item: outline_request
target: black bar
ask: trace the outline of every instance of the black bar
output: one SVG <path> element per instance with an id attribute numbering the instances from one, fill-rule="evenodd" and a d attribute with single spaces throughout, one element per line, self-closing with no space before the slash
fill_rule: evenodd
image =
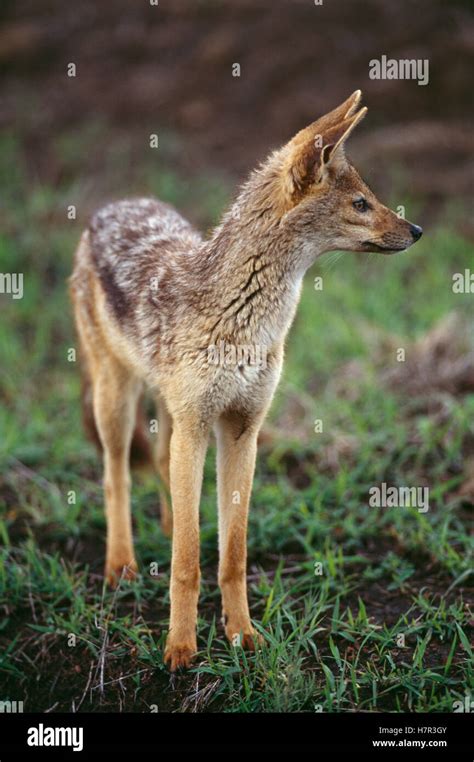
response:
<path id="1" fill-rule="evenodd" d="M 86 758 L 94 752 L 110 753 L 119 751 L 128 755 L 135 749 L 153 752 L 169 747 L 192 746 L 214 746 L 222 748 L 230 746 L 282 746 L 303 747 L 317 751 L 322 749 L 341 750 L 348 753 L 352 750 L 377 756 L 417 753 L 421 760 L 455 754 L 455 760 L 473 760 L 472 728 L 473 714 L 389 714 L 361 713 L 331 714 L 313 713 L 291 714 L 182 714 L 158 713 L 136 714 L 0 714 L 0 762 L 10 762 L 26 755 L 32 758 Z M 49 728 L 82 728 L 82 749 L 74 752 L 71 746 L 46 746 L 50 739 L 59 740 Z M 80 747 L 80 735 L 73 736 L 72 731 L 63 738 Z M 44 741 L 41 747 L 28 745 L 27 738 L 33 741 Z M 384 742 L 384 746 L 375 746 L 373 741 Z M 425 741 L 424 749 L 418 744 Z"/>

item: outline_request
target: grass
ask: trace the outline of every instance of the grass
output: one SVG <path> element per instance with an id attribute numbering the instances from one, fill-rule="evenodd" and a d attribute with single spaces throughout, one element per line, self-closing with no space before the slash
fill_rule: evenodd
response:
<path id="1" fill-rule="evenodd" d="M 7 134 L 0 144 L 1 169 L 8 191 L 2 211 L 0 271 L 24 273 L 25 295 L 20 301 L 3 294 L 0 333 L 1 396 L 0 421 L 0 644 L 1 700 L 24 700 L 25 711 L 211 711 L 244 712 L 448 711 L 473 688 L 469 575 L 473 562 L 468 520 L 472 520 L 472 502 L 461 494 L 473 448 L 474 394 L 441 394 L 449 415 L 439 417 L 430 389 L 419 399 L 383 382 L 381 370 L 396 363 L 393 346 L 414 352 L 415 342 L 453 310 L 466 322 L 472 319 L 472 295 L 454 295 L 450 275 L 471 265 L 472 247 L 446 227 L 427 234 L 412 252 L 395 258 L 345 256 L 336 262 L 326 257 L 308 273 L 299 312 L 289 338 L 285 371 L 269 421 L 279 433 L 260 448 L 249 529 L 249 590 L 252 615 L 266 642 L 260 652 L 249 656 L 223 639 L 217 586 L 216 497 L 213 448 L 207 458 L 202 503 L 202 588 L 198 634 L 200 651 L 194 669 L 186 674 L 170 678 L 162 663 L 169 599 L 170 546 L 159 530 L 156 478 L 139 474 L 134 482 L 133 509 L 137 555 L 143 572 L 136 583 L 123 582 L 116 593 L 104 588 L 102 574 L 105 529 L 98 458 L 81 433 L 78 367 L 69 357 L 75 342 L 66 290 L 72 252 L 89 206 L 116 187 L 155 193 L 185 209 L 205 227 L 215 220 L 229 191 L 224 178 L 206 177 L 184 182 L 162 161 L 136 160 L 125 142 L 104 149 L 95 184 L 91 166 L 82 172 L 80 157 L 92 151 L 105 128 L 99 124 L 79 136 L 66 135 L 57 141 L 55 159 L 61 169 L 57 183 L 37 178 L 29 170 L 21 144 Z M 381 483 L 430 487 L 430 510 L 423 514 L 415 508 L 371 508 L 368 490 Z M 66 206 L 77 204 L 78 221 L 67 220 Z M 314 277 L 323 276 L 323 291 L 314 290 Z M 315 432 L 315 419 L 323 421 L 323 433 Z"/>

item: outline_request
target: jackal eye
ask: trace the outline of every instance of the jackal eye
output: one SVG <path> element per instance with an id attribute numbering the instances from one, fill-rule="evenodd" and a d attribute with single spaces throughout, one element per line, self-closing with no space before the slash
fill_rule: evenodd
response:
<path id="1" fill-rule="evenodd" d="M 367 202 L 364 198 L 358 198 L 353 202 L 353 206 L 356 210 L 360 212 L 364 212 L 368 210 L 369 206 Z"/>
<path id="2" fill-rule="evenodd" d="M 356 200 L 352 202 L 352 206 L 359 212 L 366 212 L 369 207 L 369 206 L 365 198 L 356 198 Z"/>

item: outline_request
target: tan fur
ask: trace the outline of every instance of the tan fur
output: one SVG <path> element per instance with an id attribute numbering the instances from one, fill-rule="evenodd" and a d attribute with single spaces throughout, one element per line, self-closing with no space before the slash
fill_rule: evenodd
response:
<path id="1" fill-rule="evenodd" d="M 304 129 L 251 174 L 234 204 L 206 242 L 174 209 L 158 201 L 146 199 L 118 202 L 99 210 L 84 233 L 76 253 L 70 288 L 86 377 L 91 386 L 93 421 L 104 452 L 104 483 L 107 524 L 106 574 L 111 581 L 136 572 L 131 530 L 129 458 L 131 442 L 144 437 L 137 434 L 137 404 L 145 385 L 157 400 L 159 431 L 155 461 L 161 478 L 162 524 L 168 534 L 173 526 L 170 628 L 164 657 L 172 669 L 188 665 L 196 649 L 196 624 L 199 587 L 199 506 L 204 459 L 211 430 L 216 431 L 220 555 L 219 572 L 226 635 L 253 649 L 257 641 L 249 612 L 246 588 L 246 532 L 259 429 L 269 406 L 281 372 L 285 336 L 294 317 L 304 273 L 319 255 L 334 248 L 352 251 L 397 251 L 412 244 L 416 230 L 379 203 L 344 156 L 344 143 L 367 109 L 358 110 L 361 95 L 359 90 L 336 109 Z M 371 208 L 361 213 L 352 203 L 363 195 Z M 167 497 L 171 493 L 172 519 Z"/>

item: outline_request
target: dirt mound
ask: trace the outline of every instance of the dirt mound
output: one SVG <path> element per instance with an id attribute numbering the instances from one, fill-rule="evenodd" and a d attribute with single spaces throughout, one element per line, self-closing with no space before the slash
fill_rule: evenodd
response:
<path id="1" fill-rule="evenodd" d="M 396 390 L 402 391 L 406 396 L 427 395 L 438 392 L 445 392 L 454 396 L 474 392 L 474 348 L 469 338 L 472 334 L 472 329 L 456 313 L 451 313 L 436 324 L 428 333 L 406 350 L 406 361 L 390 365 L 381 375 L 383 381 Z"/>

